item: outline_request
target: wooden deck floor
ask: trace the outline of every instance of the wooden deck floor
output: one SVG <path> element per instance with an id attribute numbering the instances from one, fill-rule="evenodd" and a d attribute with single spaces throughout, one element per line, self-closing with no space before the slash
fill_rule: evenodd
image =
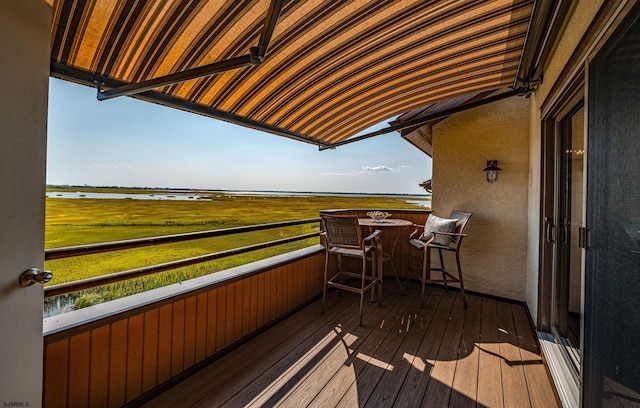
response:
<path id="1" fill-rule="evenodd" d="M 331 293 L 327 300 L 327 311 L 321 316 L 319 302 L 312 304 L 151 401 L 148 407 L 241 407 L 245 406 L 318 407 L 419 407 L 554 407 L 558 406 L 523 306 L 469 295 L 469 307 L 465 311 L 459 294 L 431 287 L 425 307 L 420 309 L 417 284 L 408 295 L 402 295 L 394 281 L 385 286 L 385 307 L 366 304 L 364 325 L 358 328 L 358 304 L 356 295 Z"/>

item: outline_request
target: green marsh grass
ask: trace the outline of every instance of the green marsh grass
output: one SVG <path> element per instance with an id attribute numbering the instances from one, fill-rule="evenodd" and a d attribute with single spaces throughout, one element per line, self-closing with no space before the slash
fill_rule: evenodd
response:
<path id="1" fill-rule="evenodd" d="M 175 234 L 318 217 L 318 210 L 345 208 L 422 208 L 415 204 L 407 203 L 404 198 L 380 196 L 373 197 L 357 196 L 272 197 L 266 196 L 236 196 L 215 192 L 208 194 L 211 199 L 182 201 L 166 200 L 98 199 L 79 199 L 47 198 L 45 240 L 45 248 L 51 248 Z M 57 284 L 216 252 L 282 238 L 318 231 L 319 225 L 315 223 L 302 225 L 142 248 L 47 261 L 45 267 L 55 273 L 50 284 Z M 320 239 L 313 238 L 271 248 L 107 285 L 73 294 L 75 308 L 80 308 L 208 274 L 316 244 Z M 81 192 L 99 192 L 130 193 L 136 190 L 94 189 L 83 188 Z M 139 193 L 150 194 L 150 190 L 138 190 Z M 60 188 L 49 191 L 65 191 Z"/>

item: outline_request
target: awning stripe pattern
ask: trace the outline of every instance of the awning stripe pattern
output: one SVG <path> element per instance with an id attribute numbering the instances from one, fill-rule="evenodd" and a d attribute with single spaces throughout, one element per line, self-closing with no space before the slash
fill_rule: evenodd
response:
<path id="1" fill-rule="evenodd" d="M 264 62 L 258 65 L 231 70 L 158 88 L 154 91 L 185 102 L 185 106 L 199 105 L 199 114 L 208 109 L 226 113 L 306 136 L 321 143 L 336 143 L 390 117 L 439 101 L 507 86 L 514 82 L 531 17 L 533 0 L 290 0 L 284 2 Z M 125 83 L 134 83 L 249 54 L 258 43 L 270 2 L 266 0 L 50 0 L 53 6 L 52 47 L 52 63 Z"/>

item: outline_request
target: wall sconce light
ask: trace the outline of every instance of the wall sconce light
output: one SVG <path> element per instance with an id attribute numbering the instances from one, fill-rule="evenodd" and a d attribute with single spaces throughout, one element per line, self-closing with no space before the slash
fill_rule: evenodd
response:
<path id="1" fill-rule="evenodd" d="M 502 169 L 497 166 L 498 161 L 496 160 L 488 160 L 487 163 L 487 167 L 482 170 L 486 172 L 486 178 L 487 182 L 491 183 L 495 183 L 497 181 L 498 177 L 498 172 L 502 170 Z"/>

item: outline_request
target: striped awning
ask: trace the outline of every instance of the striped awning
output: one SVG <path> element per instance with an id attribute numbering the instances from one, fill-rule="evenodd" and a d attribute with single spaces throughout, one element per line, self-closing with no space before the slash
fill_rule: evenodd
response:
<path id="1" fill-rule="evenodd" d="M 229 60 L 234 61 L 253 55 L 252 47 L 264 46 L 265 60 L 245 64 L 241 67 L 144 91 L 135 97 L 326 146 L 344 140 L 381 121 L 432 103 L 514 84 L 531 16 L 533 0 L 293 0 L 283 1 L 267 44 L 260 44 L 275 0 L 48 0 L 53 6 L 51 53 L 52 75 L 90 85 L 98 83 L 103 91 Z"/>

